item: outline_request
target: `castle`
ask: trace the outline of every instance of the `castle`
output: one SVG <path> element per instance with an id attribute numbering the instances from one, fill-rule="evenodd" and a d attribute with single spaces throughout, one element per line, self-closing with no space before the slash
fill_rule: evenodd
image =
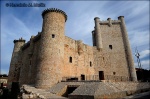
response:
<path id="1" fill-rule="evenodd" d="M 123 16 L 119 16 L 117 20 L 112 20 L 109 18 L 105 21 L 100 21 L 100 18 L 96 17 L 94 18 L 95 26 L 94 30 L 92 32 L 93 42 L 93 46 L 86 45 L 80 40 L 75 40 L 66 36 L 65 35 L 65 23 L 67 20 L 67 16 L 65 12 L 61 10 L 55 8 L 45 9 L 42 13 L 43 21 L 42 31 L 35 36 L 31 36 L 30 40 L 26 44 L 24 39 L 22 37 L 18 40 L 14 40 L 14 49 L 12 55 L 10 66 L 8 81 L 9 85 L 13 82 L 19 82 L 20 85 L 25 84 L 31 84 L 38 88 L 43 88 L 43 89 L 51 87 L 55 84 L 62 81 L 73 80 L 83 81 L 94 80 L 101 80 L 122 81 L 137 81 L 137 79 L 133 60 L 130 46 L 129 42 L 126 28 L 124 18 Z"/>

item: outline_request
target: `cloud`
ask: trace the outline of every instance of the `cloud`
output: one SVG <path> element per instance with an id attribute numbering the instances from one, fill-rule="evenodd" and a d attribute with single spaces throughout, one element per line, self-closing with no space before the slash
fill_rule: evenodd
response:
<path id="1" fill-rule="evenodd" d="M 149 44 L 149 35 L 148 37 L 149 33 L 148 35 L 149 31 L 145 31 L 139 32 L 141 31 L 137 31 L 133 30 L 135 31 L 130 31 L 129 30 L 130 34 L 133 34 L 129 37 L 131 45 L 134 47 L 138 46 L 147 45 Z"/>
<path id="2" fill-rule="evenodd" d="M 141 56 L 140 57 L 141 59 L 146 57 L 150 55 L 150 50 L 143 50 L 145 51 L 141 51 L 140 54 Z"/>

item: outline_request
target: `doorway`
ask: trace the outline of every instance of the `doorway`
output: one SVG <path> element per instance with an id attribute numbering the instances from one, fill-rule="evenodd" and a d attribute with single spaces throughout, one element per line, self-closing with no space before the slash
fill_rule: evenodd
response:
<path id="1" fill-rule="evenodd" d="M 85 80 L 85 75 L 81 74 L 81 80 Z"/>
<path id="2" fill-rule="evenodd" d="M 104 71 L 99 71 L 99 80 L 104 80 Z"/>
<path id="3" fill-rule="evenodd" d="M 78 86 L 68 86 L 66 90 L 62 95 L 64 97 L 68 97 L 68 95 L 72 93 L 75 89 L 77 89 Z"/>

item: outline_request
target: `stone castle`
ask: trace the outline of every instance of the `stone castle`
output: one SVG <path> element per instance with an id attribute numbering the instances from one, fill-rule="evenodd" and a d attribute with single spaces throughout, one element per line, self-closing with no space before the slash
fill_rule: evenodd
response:
<path id="1" fill-rule="evenodd" d="M 43 89 L 52 87 L 55 84 L 62 81 L 74 80 L 83 81 L 98 80 L 121 81 L 137 81 L 137 79 L 133 60 L 130 46 L 129 42 L 126 28 L 124 18 L 123 16 L 119 16 L 117 20 L 112 20 L 109 18 L 105 21 L 100 21 L 100 18 L 96 17 L 94 18 L 95 26 L 94 30 L 92 32 L 93 42 L 93 46 L 86 45 L 80 40 L 75 40 L 66 36 L 65 35 L 65 23 L 67 20 L 67 16 L 65 12 L 61 10 L 53 8 L 44 10 L 42 13 L 43 21 L 42 31 L 35 36 L 31 36 L 30 40 L 26 44 L 24 39 L 22 37 L 18 40 L 14 40 L 14 49 L 12 55 L 10 66 L 8 81 L 9 85 L 13 82 L 19 82 L 20 85 L 25 84 L 31 84 L 38 88 L 43 88 Z"/>

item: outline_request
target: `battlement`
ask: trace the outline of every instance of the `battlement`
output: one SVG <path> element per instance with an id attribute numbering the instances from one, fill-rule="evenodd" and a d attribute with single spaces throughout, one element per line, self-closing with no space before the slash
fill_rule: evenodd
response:
<path id="1" fill-rule="evenodd" d="M 123 18 L 124 18 L 124 16 L 120 16 L 119 15 L 118 20 L 113 20 L 110 18 L 109 18 L 106 20 L 102 20 L 100 21 L 100 25 L 107 25 L 110 24 L 108 25 L 112 24 L 116 24 L 121 23 L 120 19 Z M 97 16 L 95 19 L 98 18 Z"/>
<path id="2" fill-rule="evenodd" d="M 25 41 L 22 37 L 20 38 L 18 39 L 20 40 L 14 40 L 14 43 L 19 42 L 25 42 Z"/>
<path id="3" fill-rule="evenodd" d="M 121 22 L 120 20 L 111 20 L 111 18 L 106 19 L 108 20 L 104 20 L 100 21 L 101 26 L 102 25 L 113 24 L 117 24 Z"/>
<path id="4" fill-rule="evenodd" d="M 44 15 L 50 12 L 54 12 L 63 14 L 65 18 L 65 22 L 67 20 L 67 16 L 65 12 L 59 9 L 55 8 L 47 8 L 49 9 L 45 9 L 42 13 L 42 16 L 44 19 Z"/>

